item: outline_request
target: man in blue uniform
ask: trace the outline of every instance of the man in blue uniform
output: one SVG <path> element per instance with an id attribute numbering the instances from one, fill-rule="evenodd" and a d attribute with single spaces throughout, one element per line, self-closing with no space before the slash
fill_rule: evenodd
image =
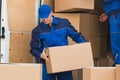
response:
<path id="1" fill-rule="evenodd" d="M 39 19 L 43 20 L 42 21 L 38 26 L 33 29 L 32 34 L 32 39 L 30 45 L 31 49 L 30 51 L 33 56 L 38 59 L 40 59 L 40 63 L 41 61 L 43 65 L 42 68 L 43 68 L 42 71 L 42 80 L 56 80 L 56 76 L 57 78 L 57 80 L 73 80 L 72 73 L 71 71 L 62 72 L 53 74 L 47 74 L 45 61 L 48 59 L 46 54 L 44 50 L 44 49 L 48 47 L 59 46 L 68 45 L 68 36 L 72 38 L 72 40 L 78 43 L 82 43 L 86 41 L 84 37 L 75 30 L 75 29 L 67 19 L 64 19 L 53 16 L 52 11 L 49 5 L 44 4 L 42 5 L 41 5 L 38 11 L 39 11 Z"/>
<path id="2" fill-rule="evenodd" d="M 104 0 L 103 4 L 104 6 L 105 13 L 102 14 L 99 19 L 102 23 L 103 22 L 107 20 L 107 18 L 109 18 L 110 28 L 110 38 L 111 44 L 112 54 L 114 58 L 114 67 L 116 64 L 120 64 L 120 0 Z"/>

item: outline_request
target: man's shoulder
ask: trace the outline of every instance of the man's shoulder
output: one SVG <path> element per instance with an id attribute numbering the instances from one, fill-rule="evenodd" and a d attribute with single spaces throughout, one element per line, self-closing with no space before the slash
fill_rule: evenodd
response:
<path id="1" fill-rule="evenodd" d="M 33 28 L 32 32 L 38 32 L 42 29 L 40 29 L 40 25 L 38 25 L 34 28 Z"/>

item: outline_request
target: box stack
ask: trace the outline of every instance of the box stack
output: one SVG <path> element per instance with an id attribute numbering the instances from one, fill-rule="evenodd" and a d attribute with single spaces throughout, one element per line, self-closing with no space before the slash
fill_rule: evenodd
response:
<path id="1" fill-rule="evenodd" d="M 109 27 L 108 22 L 102 23 L 99 22 L 99 15 L 103 12 L 102 5 L 102 0 L 44 0 L 44 4 L 48 4 L 52 7 L 54 15 L 57 17 L 66 18 L 68 19 L 78 32 L 82 33 L 82 35 L 86 38 L 88 42 L 86 43 L 81 44 L 77 44 L 74 42 L 69 38 L 69 46 L 55 47 L 48 48 L 46 51 L 49 55 L 49 61 L 45 63 L 47 63 L 48 73 L 54 73 L 66 71 L 71 70 L 73 70 L 73 74 L 74 80 L 103 80 L 115 80 L 115 78 L 119 80 L 119 66 L 115 67 L 110 67 L 110 68 L 104 66 L 107 66 L 111 66 L 112 64 L 113 63 L 109 62 L 111 60 L 112 62 L 112 58 L 108 55 L 108 49 L 109 43 L 108 45 L 109 35 Z M 28 62 L 30 63 L 33 62 L 33 58 L 30 54 L 29 49 L 30 51 L 29 45 L 31 38 L 31 32 L 32 30 L 35 26 L 35 0 L 19 0 L 21 1 L 13 0 L 8 0 L 7 4 L 8 8 L 8 23 L 10 31 L 10 47 L 9 62 L 15 62 L 19 63 Z M 7 69 L 7 68 L 12 70 L 14 75 L 15 73 L 17 76 L 22 75 L 20 76 L 27 80 L 30 80 L 37 79 L 41 80 L 41 73 L 38 73 L 43 71 L 38 69 L 39 66 L 33 67 L 28 70 L 29 68 L 22 64 L 21 66 L 23 66 L 21 68 L 26 71 L 27 70 L 32 75 L 31 71 L 35 72 L 36 75 L 35 78 L 29 75 L 29 77 L 25 78 L 23 77 L 25 76 L 21 74 L 25 72 L 19 73 L 19 72 L 16 66 L 9 64 L 4 64 L 0 66 L 1 71 Z M 10 79 L 16 80 L 22 80 L 22 78 L 17 79 L 17 78 L 10 77 L 12 78 L 7 77 Z M 16 71 L 13 70 L 13 67 L 17 70 L 19 74 L 16 74 Z M 9 80 L 1 77 L 0 76 L 1 80 Z M 7 73 L 6 71 L 5 74 L 10 73 L 9 69 Z M 33 69 L 36 68 L 35 70 L 38 70 L 36 73 Z M 1 73 L 3 74 L 5 72 L 4 71 Z M 94 59 L 94 63 L 93 65 L 93 61 Z M 105 67 L 101 67 L 99 66 L 103 66 Z M 12 74 L 9 76 L 13 76 Z M 27 72 L 24 73 L 27 74 Z M 110 63 L 111 65 L 108 64 Z"/>

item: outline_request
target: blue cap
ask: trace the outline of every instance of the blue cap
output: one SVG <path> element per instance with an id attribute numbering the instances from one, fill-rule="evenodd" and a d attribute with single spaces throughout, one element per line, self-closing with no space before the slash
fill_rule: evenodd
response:
<path id="1" fill-rule="evenodd" d="M 39 18 L 48 18 L 51 12 L 52 11 L 50 6 L 46 4 L 44 4 L 40 6 L 38 11 L 39 13 Z"/>

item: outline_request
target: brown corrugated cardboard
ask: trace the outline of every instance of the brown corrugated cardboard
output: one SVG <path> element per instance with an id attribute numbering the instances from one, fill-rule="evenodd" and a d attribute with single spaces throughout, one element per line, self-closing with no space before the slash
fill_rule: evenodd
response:
<path id="1" fill-rule="evenodd" d="M 70 12 L 79 11 L 83 11 L 87 9 L 94 9 L 94 0 L 55 0 L 55 12 Z M 66 3 L 67 3 L 67 4 L 66 5 Z"/>
<path id="2" fill-rule="evenodd" d="M 20 63 L 22 64 L 10 63 L 8 64 L 0 64 L 0 80 L 42 80 L 42 65 L 40 64 L 26 64 L 28 63 L 24 64 Z"/>
<path id="3" fill-rule="evenodd" d="M 108 22 L 104 22 L 104 23 L 99 22 L 99 15 L 93 14 L 82 14 L 81 18 L 80 19 L 80 32 L 84 34 L 83 35 L 87 38 L 85 39 L 89 40 L 89 37 L 92 36 L 108 36 L 109 34 L 109 27 Z"/>
<path id="4" fill-rule="evenodd" d="M 73 70 L 72 72 L 73 76 L 73 80 L 83 80 L 83 69 L 79 69 L 77 70 Z"/>
<path id="5" fill-rule="evenodd" d="M 83 43 L 66 46 L 56 47 L 50 47 L 47 49 L 46 50 L 47 55 L 48 53 L 49 59 L 46 63 L 47 65 L 47 72 L 50 73 L 54 73 L 67 71 L 71 70 L 80 69 L 83 67 L 88 66 L 94 66 L 93 64 L 93 60 L 91 48 L 91 44 L 89 42 Z"/>
<path id="6" fill-rule="evenodd" d="M 104 13 L 103 4 L 103 0 L 94 0 L 94 10 L 89 11 L 92 13 L 99 14 Z"/>
<path id="7" fill-rule="evenodd" d="M 45 4 L 48 4 L 52 9 L 54 12 L 54 0 L 43 0 L 44 5 Z"/>
<path id="8" fill-rule="evenodd" d="M 7 1 L 7 5 L 8 19 L 8 25 L 10 30 L 21 31 L 31 31 L 35 26 L 35 0 L 28 0 L 30 1 L 26 0 L 9 0 Z"/>
<path id="9" fill-rule="evenodd" d="M 102 36 L 104 37 L 95 36 L 97 37 L 90 37 L 90 40 L 89 40 L 91 43 L 93 54 L 93 58 L 96 59 L 100 58 L 101 57 L 106 57 L 108 48 L 107 45 L 107 37 Z"/>
<path id="10" fill-rule="evenodd" d="M 10 35 L 10 47 L 9 52 L 10 50 L 9 54 L 10 52 L 9 57 L 9 62 L 18 63 L 32 63 L 33 61 L 33 57 L 30 53 L 29 50 L 30 52 L 30 46 L 29 46 L 31 38 L 31 33 L 29 32 L 24 33 L 26 32 L 21 33 L 23 32 L 11 32 Z"/>
<path id="11" fill-rule="evenodd" d="M 87 68 L 83 68 L 83 80 L 116 80 L 115 77 L 115 67 L 85 67 Z"/>

